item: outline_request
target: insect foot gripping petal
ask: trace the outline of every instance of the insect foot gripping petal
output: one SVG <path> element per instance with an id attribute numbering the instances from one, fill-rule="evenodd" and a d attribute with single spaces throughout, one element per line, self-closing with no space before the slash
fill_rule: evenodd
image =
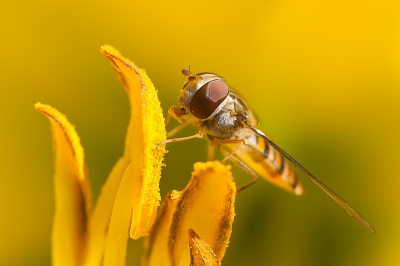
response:
<path id="1" fill-rule="evenodd" d="M 177 138 L 168 139 L 164 141 L 157 143 L 157 146 L 163 145 L 167 143 L 178 142 L 186 141 L 189 140 L 193 139 L 198 138 L 202 139 L 203 137 L 203 133 L 201 132 L 199 132 L 194 135 L 185 137 Z"/>

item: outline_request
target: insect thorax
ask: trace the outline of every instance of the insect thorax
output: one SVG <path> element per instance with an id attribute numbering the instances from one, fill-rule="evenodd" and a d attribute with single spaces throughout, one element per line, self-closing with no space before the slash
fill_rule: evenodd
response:
<path id="1" fill-rule="evenodd" d="M 248 131 L 239 120 L 238 115 L 242 115 L 249 118 L 249 119 L 253 119 L 251 114 L 243 102 L 235 93 L 231 92 L 225 100 L 219 107 L 213 115 L 213 116 L 204 121 L 202 126 L 206 135 L 210 137 L 210 139 L 236 140 L 243 139 L 245 135 L 243 131 Z"/>

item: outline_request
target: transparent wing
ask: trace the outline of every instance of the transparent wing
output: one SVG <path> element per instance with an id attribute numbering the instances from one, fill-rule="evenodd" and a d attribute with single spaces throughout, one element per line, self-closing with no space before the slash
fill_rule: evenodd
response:
<path id="1" fill-rule="evenodd" d="M 241 122 L 247 127 L 257 134 L 278 151 L 306 176 L 316 185 L 337 204 L 341 208 L 351 217 L 371 232 L 376 233 L 373 227 L 363 218 L 361 214 L 360 214 L 338 195 L 321 182 L 298 162 L 292 157 L 278 146 L 270 139 L 261 132 L 248 123 L 246 119 L 243 115 L 239 115 Z"/>

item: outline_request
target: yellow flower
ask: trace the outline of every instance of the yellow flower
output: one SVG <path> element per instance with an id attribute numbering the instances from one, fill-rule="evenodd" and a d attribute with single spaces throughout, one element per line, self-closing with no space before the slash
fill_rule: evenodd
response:
<path id="1" fill-rule="evenodd" d="M 189 265 L 188 232 L 193 228 L 210 245 L 215 254 L 215 257 L 219 260 L 223 259 L 232 229 L 232 225 L 234 214 L 234 204 L 236 189 L 233 179 L 228 167 L 216 161 L 215 162 L 197 163 L 194 166 L 194 171 L 191 180 L 185 189 L 181 192 L 176 191 L 170 192 L 164 200 L 156 220 L 146 244 L 146 253 L 143 260 L 144 265 L 163 265 L 164 260 L 171 261 L 167 265 Z M 189 233 L 193 242 L 198 238 Z M 195 244 L 193 248 L 199 246 Z M 186 255 L 182 256 L 186 251 Z"/>
<path id="2" fill-rule="evenodd" d="M 169 193 L 164 200 L 157 215 L 157 209 L 160 201 L 159 184 L 165 145 L 156 145 L 166 139 L 163 116 L 155 88 L 144 71 L 122 56 L 112 46 L 103 46 L 100 51 L 111 61 L 128 95 L 131 107 L 131 115 L 126 137 L 124 154 L 118 161 L 109 176 L 93 209 L 88 175 L 85 170 L 84 154 L 78 134 L 65 116 L 52 107 L 39 103 L 35 104 L 35 108 L 49 118 L 51 124 L 55 161 L 55 196 L 56 212 L 54 218 L 52 237 L 52 261 L 55 266 L 94 265 L 125 265 L 126 249 L 128 236 L 135 239 L 148 235 L 142 265 L 210 265 L 220 265 L 219 261 L 223 258 L 231 233 L 234 214 L 234 204 L 236 189 L 229 167 L 218 162 L 196 163 L 191 181 L 182 192 L 174 191 Z"/>

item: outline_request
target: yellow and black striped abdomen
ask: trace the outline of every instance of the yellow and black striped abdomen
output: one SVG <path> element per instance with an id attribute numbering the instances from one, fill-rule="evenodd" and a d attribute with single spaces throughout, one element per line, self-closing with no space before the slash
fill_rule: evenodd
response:
<path id="1" fill-rule="evenodd" d="M 267 143 L 258 135 L 254 134 L 254 137 L 248 139 L 247 143 L 242 146 L 235 154 L 243 162 L 259 175 L 268 181 L 276 185 L 297 195 L 303 194 L 304 190 L 302 183 L 300 181 L 290 165 L 283 157 L 280 153 Z"/>

